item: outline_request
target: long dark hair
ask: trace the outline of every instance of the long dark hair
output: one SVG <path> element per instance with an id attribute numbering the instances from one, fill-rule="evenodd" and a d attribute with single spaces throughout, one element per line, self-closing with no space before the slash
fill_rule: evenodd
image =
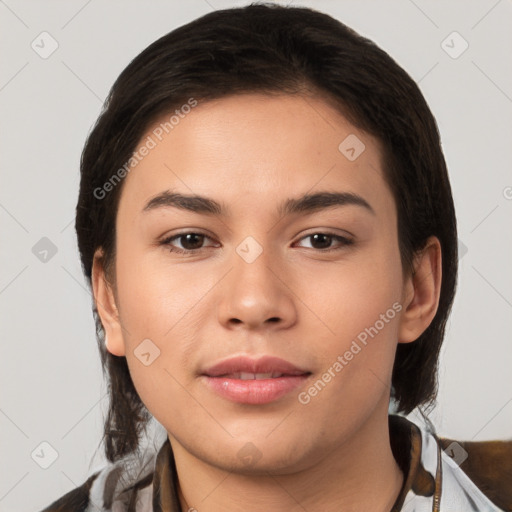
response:
<path id="1" fill-rule="evenodd" d="M 145 132 L 157 118 L 186 104 L 193 98 L 200 102 L 246 92 L 293 94 L 311 92 L 333 105 L 355 126 L 377 137 L 383 144 L 383 169 L 397 206 L 399 246 L 404 272 L 411 273 L 414 253 L 423 248 L 428 237 L 433 234 L 440 240 L 443 258 L 441 291 L 438 311 L 430 325 L 414 343 L 398 344 L 392 379 L 392 388 L 399 412 L 410 413 L 416 406 L 433 404 L 437 391 L 437 370 L 439 353 L 455 292 L 457 277 L 457 229 L 452 194 L 436 122 L 417 85 L 391 57 L 372 42 L 330 16 L 307 7 L 284 7 L 273 4 L 256 3 L 243 7 L 214 11 L 174 30 L 153 43 L 132 60 L 116 80 L 105 102 L 104 108 L 86 142 L 81 159 L 81 178 L 75 225 L 83 270 L 90 284 L 94 251 L 100 247 L 104 250 L 104 265 L 108 279 L 114 283 L 115 243 L 115 219 L 123 182 L 107 190 L 104 185 L 116 175 L 118 180 L 126 173 L 118 172 L 129 160 Z M 110 404 L 104 427 L 105 455 L 112 462 L 138 449 L 141 434 L 151 416 L 135 391 L 125 357 L 114 356 L 105 350 L 103 329 L 93 302 L 93 309 L 102 364 L 109 383 Z"/>

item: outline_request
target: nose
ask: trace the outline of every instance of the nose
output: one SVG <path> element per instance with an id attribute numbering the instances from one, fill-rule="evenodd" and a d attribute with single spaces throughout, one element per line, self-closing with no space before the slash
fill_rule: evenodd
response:
<path id="1" fill-rule="evenodd" d="M 293 292 L 293 279 L 289 271 L 284 268 L 284 262 L 278 262 L 271 252 L 259 246 L 257 252 L 255 246 L 250 246 L 247 253 L 234 251 L 230 261 L 230 270 L 222 281 L 222 285 L 218 289 L 217 313 L 219 322 L 227 328 L 232 329 L 244 329 L 257 330 L 280 329 L 289 327 L 297 321 L 296 299 Z"/>

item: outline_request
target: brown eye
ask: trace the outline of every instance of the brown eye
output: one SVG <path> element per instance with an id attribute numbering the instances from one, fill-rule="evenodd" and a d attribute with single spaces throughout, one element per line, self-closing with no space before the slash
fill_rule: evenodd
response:
<path id="1" fill-rule="evenodd" d="M 206 235 L 194 232 L 188 232 L 171 236 L 160 242 L 160 244 L 168 247 L 171 252 L 182 253 L 193 253 L 202 250 L 205 239 L 210 239 Z M 178 240 L 181 247 L 176 247 L 173 242 L 177 241 Z"/>
<path id="2" fill-rule="evenodd" d="M 183 248 L 187 250 L 193 250 L 201 248 L 203 242 L 205 237 L 203 235 L 195 233 L 188 233 L 190 234 L 179 235 L 176 239 L 181 239 L 181 243 Z"/>
<path id="3" fill-rule="evenodd" d="M 330 248 L 331 243 L 333 239 L 332 235 L 327 235 L 322 233 L 318 233 L 316 234 L 310 235 L 312 242 L 313 247 L 317 249 L 323 249 Z"/>
<path id="4" fill-rule="evenodd" d="M 333 233 L 323 232 L 318 232 L 307 235 L 300 240 L 311 239 L 311 248 L 318 250 L 322 252 L 327 252 L 341 249 L 346 246 L 352 245 L 354 241 L 350 239 Z M 338 247 L 332 247 L 331 244 L 333 241 L 338 241 Z"/>

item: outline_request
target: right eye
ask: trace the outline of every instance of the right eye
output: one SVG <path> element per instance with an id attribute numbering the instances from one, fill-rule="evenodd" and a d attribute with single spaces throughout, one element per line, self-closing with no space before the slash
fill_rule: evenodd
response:
<path id="1" fill-rule="evenodd" d="M 205 239 L 211 239 L 207 235 L 195 232 L 185 232 L 179 234 L 173 235 L 162 240 L 159 245 L 167 246 L 168 251 L 183 254 L 193 254 L 205 248 L 196 246 L 201 246 Z M 177 240 L 181 240 L 182 248 L 176 247 L 171 243 Z"/>

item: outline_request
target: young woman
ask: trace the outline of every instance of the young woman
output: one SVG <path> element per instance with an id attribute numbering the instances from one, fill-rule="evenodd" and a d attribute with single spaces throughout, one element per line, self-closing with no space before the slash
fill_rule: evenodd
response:
<path id="1" fill-rule="evenodd" d="M 436 123 L 417 85 L 385 52 L 332 17 L 311 9 L 261 4 L 212 12 L 162 37 L 137 56 L 119 76 L 83 151 L 76 228 L 83 268 L 93 290 L 100 354 L 109 379 L 110 407 L 105 424 L 105 453 L 110 464 L 44 510 L 49 511 L 377 511 L 512 511 L 510 442 L 456 443 L 403 417 L 434 402 L 438 356 L 457 281 L 457 229 L 451 190 Z M 165 428 L 167 438 L 154 452 L 141 450 L 141 439 L 151 417 Z"/>

